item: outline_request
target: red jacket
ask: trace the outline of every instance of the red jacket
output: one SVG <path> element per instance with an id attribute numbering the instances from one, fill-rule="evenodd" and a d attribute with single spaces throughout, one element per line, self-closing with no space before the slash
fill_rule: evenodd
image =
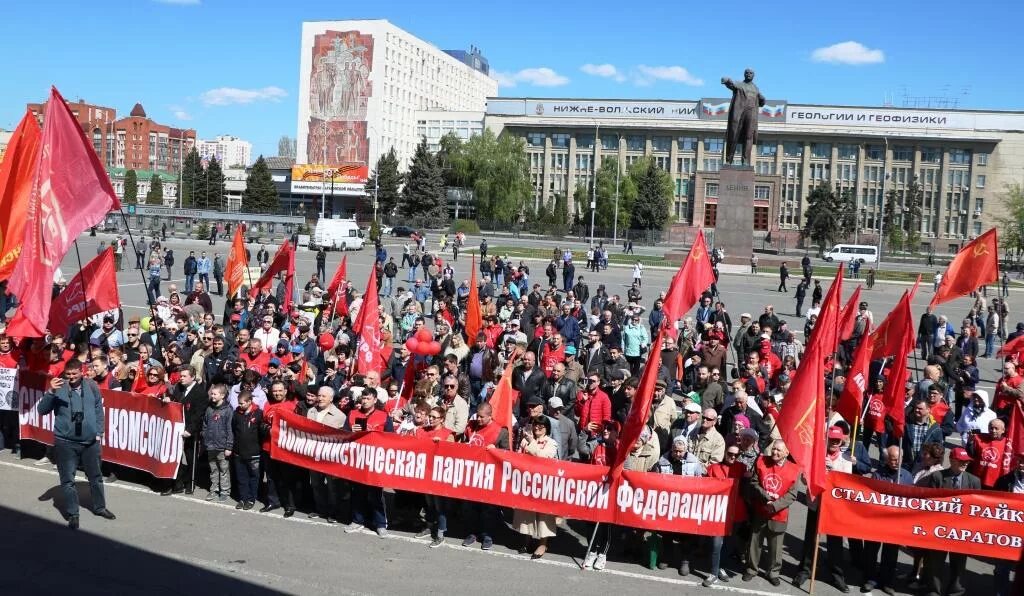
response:
<path id="1" fill-rule="evenodd" d="M 247 350 L 240 355 L 240 359 L 244 364 L 246 369 L 255 370 L 262 376 L 267 374 L 270 358 L 270 353 L 265 351 L 259 352 L 256 356 L 252 356 Z"/>
<path id="2" fill-rule="evenodd" d="M 732 479 L 742 480 L 747 471 L 746 465 L 741 462 L 737 461 L 730 465 L 721 462 L 712 464 L 707 468 L 707 476 L 711 478 Z M 734 498 L 734 523 L 746 521 L 749 517 L 746 504 L 741 498 Z"/>
<path id="3" fill-rule="evenodd" d="M 272 427 L 274 419 L 278 412 L 283 411 L 294 411 L 295 405 L 294 401 L 285 400 L 280 402 L 267 402 L 264 407 L 263 414 L 263 423 L 268 429 Z M 266 431 L 265 437 L 261 443 L 261 449 L 266 452 L 270 452 L 270 432 Z"/>
<path id="4" fill-rule="evenodd" d="M 612 420 L 612 408 L 610 399 L 606 393 L 601 389 L 597 389 L 595 395 L 589 396 L 585 391 L 580 391 L 577 398 L 576 411 L 579 417 L 579 428 L 586 430 L 588 424 L 592 422 L 597 423 L 600 427 L 606 421 Z"/>

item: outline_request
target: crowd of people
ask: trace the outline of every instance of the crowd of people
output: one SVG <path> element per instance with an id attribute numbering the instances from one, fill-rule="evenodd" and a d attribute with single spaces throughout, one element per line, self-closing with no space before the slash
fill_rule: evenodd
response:
<path id="1" fill-rule="evenodd" d="M 506 524 L 513 532 L 509 545 L 539 559 L 564 522 L 552 516 L 399 491 L 395 494 L 286 464 L 270 457 L 269 428 L 280 411 L 292 411 L 336 429 L 392 432 L 423 440 L 463 442 L 569 461 L 608 465 L 617 451 L 628 450 L 625 469 L 666 474 L 740 479 L 742 488 L 733 536 L 708 538 L 601 525 L 583 566 L 603 570 L 610 552 L 656 569 L 675 568 L 680 576 L 700 572 L 704 586 L 763 574 L 773 586 L 781 583 L 783 539 L 803 481 L 775 424 L 821 306 L 817 283 L 802 342 L 771 304 L 756 316 L 744 312 L 734 321 L 718 294 L 709 287 L 692 313 L 677 321 L 665 321 L 662 292 L 647 311 L 637 275 L 624 298 L 599 284 L 594 291 L 576 271 L 571 251 L 557 249 L 543 284 L 530 277 L 529 266 L 480 250 L 478 295 L 484 325 L 472 338 L 464 335 L 470 281 L 455 285 L 455 271 L 421 243 L 405 248 L 401 264 L 377 251 L 379 313 L 383 352 L 378 371 L 351 375 L 358 337 L 351 327 L 365 301 L 356 284 L 346 279 L 336 296 L 328 294 L 323 270 L 297 286 L 293 308 L 286 309 L 285 283 L 226 301 L 224 312 L 215 313 L 206 278 L 188 279 L 184 293 L 171 282 L 165 295 L 151 285 L 153 303 L 147 316 L 125 316 L 118 310 L 102 313 L 43 339 L 23 341 L 0 334 L 0 367 L 44 361 L 50 375 L 70 381 L 78 370 L 88 383 L 185 405 L 184 460 L 176 480 L 152 484 L 165 495 L 205 488 L 207 500 L 235 500 L 237 509 L 305 515 L 345 526 L 347 532 L 370 530 L 383 537 L 395 524 L 409 527 L 436 547 L 444 543 L 452 520 L 463 545 L 490 549 Z M 920 319 L 922 374 L 906 386 L 906 433 L 898 440 L 877 406 L 891 375 L 892 362 L 873 362 L 863 421 L 845 420 L 830 407 L 844 387 L 852 356 L 874 322 L 866 301 L 859 304 L 852 334 L 839 348 L 825 382 L 830 397 L 827 467 L 909 486 L 975 488 L 1024 493 L 1024 453 L 1009 472 L 987 458 L 989 445 L 1004 444 L 1008 407 L 1024 397 L 1024 379 L 1017 370 L 1018 354 L 1008 357 L 993 395 L 978 387 L 979 340 L 993 334 L 1007 341 L 1024 333 L 1024 322 L 1005 335 L 1006 300 L 996 306 L 1003 323 L 992 331 L 981 313 L 994 313 L 981 294 L 958 332 L 930 310 Z M 891 594 L 899 587 L 931 593 L 963 594 L 964 555 L 911 551 L 915 563 L 900 575 L 895 563 L 901 546 L 828 537 L 826 576 L 843 593 L 854 577 L 865 592 L 875 589 Z M 647 366 L 659 367 L 648 424 L 635 444 L 620 445 L 617 438 L 637 396 L 640 376 Z M 508 365 L 517 397 L 512 435 L 495 423 L 489 400 Z M 816 504 L 811 502 L 793 583 L 799 587 L 809 579 L 815 539 Z M 431 328 L 441 352 L 431 358 L 411 353 L 403 342 L 424 327 Z M 1008 594 L 1010 566 L 996 564 L 996 594 Z M 648 362 L 652 342 L 665 324 L 677 332 L 663 335 L 659 361 Z M 588 250 L 586 270 L 602 270 L 606 255 Z M 16 446 L 17 428 L 5 418 L 4 436 Z M 406 282 L 396 281 L 399 269 L 407 269 Z"/>

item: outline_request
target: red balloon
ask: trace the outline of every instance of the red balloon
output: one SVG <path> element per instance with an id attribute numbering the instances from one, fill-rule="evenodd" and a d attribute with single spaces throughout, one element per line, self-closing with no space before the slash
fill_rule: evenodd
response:
<path id="1" fill-rule="evenodd" d="M 415 336 L 418 341 L 425 343 L 433 341 L 433 336 L 430 330 L 424 327 L 417 332 Z"/>
<path id="2" fill-rule="evenodd" d="M 332 349 L 335 345 L 335 340 L 333 336 L 329 333 L 324 333 L 320 334 L 318 338 L 318 343 L 321 350 L 326 352 Z"/>
<path id="3" fill-rule="evenodd" d="M 441 352 L 441 344 L 436 341 L 431 341 L 429 345 L 429 355 L 435 355 Z"/>
<path id="4" fill-rule="evenodd" d="M 411 337 L 406 341 L 405 345 L 409 351 L 415 354 L 419 354 L 420 347 L 420 343 L 415 337 Z"/>

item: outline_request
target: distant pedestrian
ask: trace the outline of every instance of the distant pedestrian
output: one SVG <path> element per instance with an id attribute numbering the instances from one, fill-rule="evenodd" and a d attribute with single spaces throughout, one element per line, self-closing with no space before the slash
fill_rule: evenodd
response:
<path id="1" fill-rule="evenodd" d="M 166 242 L 167 236 L 167 226 L 166 222 L 162 224 L 161 230 L 162 240 Z"/>
<path id="2" fill-rule="evenodd" d="M 213 273 L 217 286 L 217 294 L 223 296 L 223 279 L 225 266 L 223 258 L 220 254 L 216 254 L 213 261 Z"/>
<path id="3" fill-rule="evenodd" d="M 876 272 L 874 268 L 870 268 L 866 276 L 866 283 L 868 289 L 873 289 L 874 283 L 875 285 Z"/>
<path id="4" fill-rule="evenodd" d="M 1008 273 L 1004 270 L 1001 280 L 1001 297 L 1008 297 L 1009 294 L 1008 291 L 1010 280 Z"/>
<path id="5" fill-rule="evenodd" d="M 99 255 L 103 253 L 103 252 L 106 248 L 106 242 L 101 240 L 97 248 L 96 254 Z"/>
<path id="6" fill-rule="evenodd" d="M 786 262 L 782 262 L 779 269 L 780 283 L 777 289 L 778 292 L 788 292 L 786 284 L 787 280 L 790 276 L 788 267 Z"/>
<path id="7" fill-rule="evenodd" d="M 933 292 L 937 292 L 938 289 L 942 281 L 943 277 L 942 273 L 937 270 L 933 278 Z"/>
<path id="8" fill-rule="evenodd" d="M 758 274 L 758 259 L 757 255 L 752 253 L 750 260 L 751 274 Z"/>
<path id="9" fill-rule="evenodd" d="M 320 247 L 316 254 L 316 258 L 317 274 L 320 280 L 326 280 L 326 270 L 325 266 L 326 258 L 326 254 L 323 247 Z"/>
<path id="10" fill-rule="evenodd" d="M 802 308 L 806 295 L 807 286 L 806 281 L 801 281 L 796 288 L 795 292 L 796 306 L 796 311 L 795 313 L 797 317 L 802 317 Z"/>
<path id="11" fill-rule="evenodd" d="M 633 279 L 633 283 L 638 287 L 642 287 L 642 281 L 643 267 L 642 262 L 638 261 L 634 264 L 632 277 Z"/>
<path id="12" fill-rule="evenodd" d="M 163 261 L 165 266 L 167 270 L 167 280 L 170 281 L 172 274 L 172 269 L 174 262 L 174 257 L 172 249 L 169 248 L 165 250 Z"/>

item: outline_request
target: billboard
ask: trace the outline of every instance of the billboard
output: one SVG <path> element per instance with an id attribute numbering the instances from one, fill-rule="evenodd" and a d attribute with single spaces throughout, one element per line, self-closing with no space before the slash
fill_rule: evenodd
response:
<path id="1" fill-rule="evenodd" d="M 697 120 L 697 102 L 612 100 L 515 99 L 488 98 L 486 113 L 490 115 L 533 116 L 549 118 L 623 118 L 665 120 Z"/>
<path id="2" fill-rule="evenodd" d="M 339 165 L 309 164 L 296 165 L 292 166 L 291 187 L 293 193 L 342 195 L 363 194 L 367 175 L 366 165 L 350 164 Z"/>
<path id="3" fill-rule="evenodd" d="M 356 30 L 328 30 L 304 37 L 300 89 L 299 163 L 310 164 L 308 170 L 293 174 L 293 182 L 315 181 L 318 186 L 322 183 L 325 170 L 334 170 L 335 189 L 339 185 L 363 185 L 368 177 L 370 154 L 367 120 L 368 107 L 373 94 L 373 81 L 374 35 Z M 314 181 L 303 176 L 317 176 Z"/>
<path id="4" fill-rule="evenodd" d="M 729 107 L 731 102 L 731 98 L 702 98 L 699 103 L 700 107 L 699 114 L 701 120 L 716 120 L 727 121 Z M 784 122 L 786 118 L 787 104 L 786 100 L 766 100 L 766 104 L 759 109 L 759 122 Z"/>

